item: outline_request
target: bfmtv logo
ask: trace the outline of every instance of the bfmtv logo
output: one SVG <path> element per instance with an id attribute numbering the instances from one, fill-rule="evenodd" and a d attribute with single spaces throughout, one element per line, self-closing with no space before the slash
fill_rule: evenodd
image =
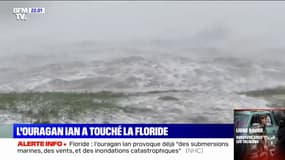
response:
<path id="1" fill-rule="evenodd" d="M 17 20 L 20 21 L 26 21 L 28 19 L 27 16 L 27 15 L 32 13 L 37 14 L 44 14 L 45 12 L 45 8 L 33 7 L 35 8 L 13 8 L 13 14 L 15 14 Z"/>

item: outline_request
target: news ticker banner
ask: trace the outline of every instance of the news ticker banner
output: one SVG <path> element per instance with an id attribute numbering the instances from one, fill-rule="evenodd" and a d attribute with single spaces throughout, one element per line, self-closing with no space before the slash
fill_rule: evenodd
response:
<path id="1" fill-rule="evenodd" d="M 234 134 L 234 129 L 233 125 L 229 124 L 14 124 L 13 129 L 13 137 L 16 138 L 233 138 Z"/>
<path id="2" fill-rule="evenodd" d="M 163 159 L 165 160 L 170 159 L 183 160 L 188 159 L 207 160 L 214 157 L 218 157 L 223 160 L 233 160 L 233 146 L 234 126 L 231 124 L 14 124 L 12 128 L 13 138 L 4 138 L 0 139 L 0 151 L 3 151 L 13 159 L 30 160 L 41 160 L 39 159 L 52 160 L 59 159 L 64 160 L 77 159 L 75 160 L 98 159 L 106 160 L 108 159 L 131 160 L 139 158 L 142 159 Z"/>

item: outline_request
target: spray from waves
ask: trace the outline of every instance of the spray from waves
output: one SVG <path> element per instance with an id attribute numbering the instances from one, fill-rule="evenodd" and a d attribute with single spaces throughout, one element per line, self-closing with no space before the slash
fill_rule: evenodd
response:
<path id="1" fill-rule="evenodd" d="M 206 60 L 197 61 L 190 58 L 169 56 L 159 57 L 148 57 L 150 58 L 135 56 L 125 58 L 120 58 L 109 61 L 101 61 L 79 62 L 52 64 L 31 68 L 20 72 L 16 71 L 2 72 L 2 81 L 0 88 L 1 92 L 12 91 L 61 91 L 65 92 L 74 91 L 84 91 L 95 92 L 107 90 L 107 91 L 140 92 L 168 90 L 212 91 L 236 92 L 275 87 L 281 85 L 285 77 L 285 69 L 284 65 L 276 64 L 261 64 L 253 63 L 247 60 L 223 57 Z"/>

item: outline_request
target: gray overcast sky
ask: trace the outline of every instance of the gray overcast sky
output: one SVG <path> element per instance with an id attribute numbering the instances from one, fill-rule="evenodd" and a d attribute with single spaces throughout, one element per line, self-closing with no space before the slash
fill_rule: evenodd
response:
<path id="1" fill-rule="evenodd" d="M 23 44 L 26 46 L 30 44 L 57 44 L 63 42 L 74 42 L 82 40 L 126 41 L 140 39 L 167 38 L 185 36 L 190 36 L 198 32 L 216 27 L 226 28 L 230 33 L 233 39 L 245 39 L 255 41 L 259 41 L 263 44 L 273 45 L 283 47 L 285 40 L 285 23 L 284 19 L 285 15 L 285 2 L 25 2 L 0 2 L 0 40 L 2 48 L 9 48 L 17 43 Z M 13 7 L 46 7 L 46 14 L 42 15 L 28 15 L 29 20 L 25 22 L 18 22 L 12 12 Z M 0 54 L 5 54 L 5 52 L 0 52 Z"/>

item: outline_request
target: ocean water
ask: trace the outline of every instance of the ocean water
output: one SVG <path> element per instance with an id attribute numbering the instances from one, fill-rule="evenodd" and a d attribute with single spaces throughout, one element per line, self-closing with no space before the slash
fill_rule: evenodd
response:
<path id="1" fill-rule="evenodd" d="M 125 51 L 112 50 L 111 54 L 104 53 L 95 56 L 90 53 L 73 57 L 61 55 L 43 56 L 28 56 L 14 61 L 10 60 L 0 66 L 0 121 L 5 124 L 16 123 L 231 123 L 233 119 L 233 108 L 262 108 L 267 106 L 270 102 L 241 94 L 248 91 L 276 87 L 284 85 L 285 75 L 285 64 L 269 61 L 258 61 L 247 58 L 220 55 L 194 56 L 198 54 L 143 54 L 121 54 Z M 129 50 L 125 52 L 140 52 L 139 51 Z"/>

